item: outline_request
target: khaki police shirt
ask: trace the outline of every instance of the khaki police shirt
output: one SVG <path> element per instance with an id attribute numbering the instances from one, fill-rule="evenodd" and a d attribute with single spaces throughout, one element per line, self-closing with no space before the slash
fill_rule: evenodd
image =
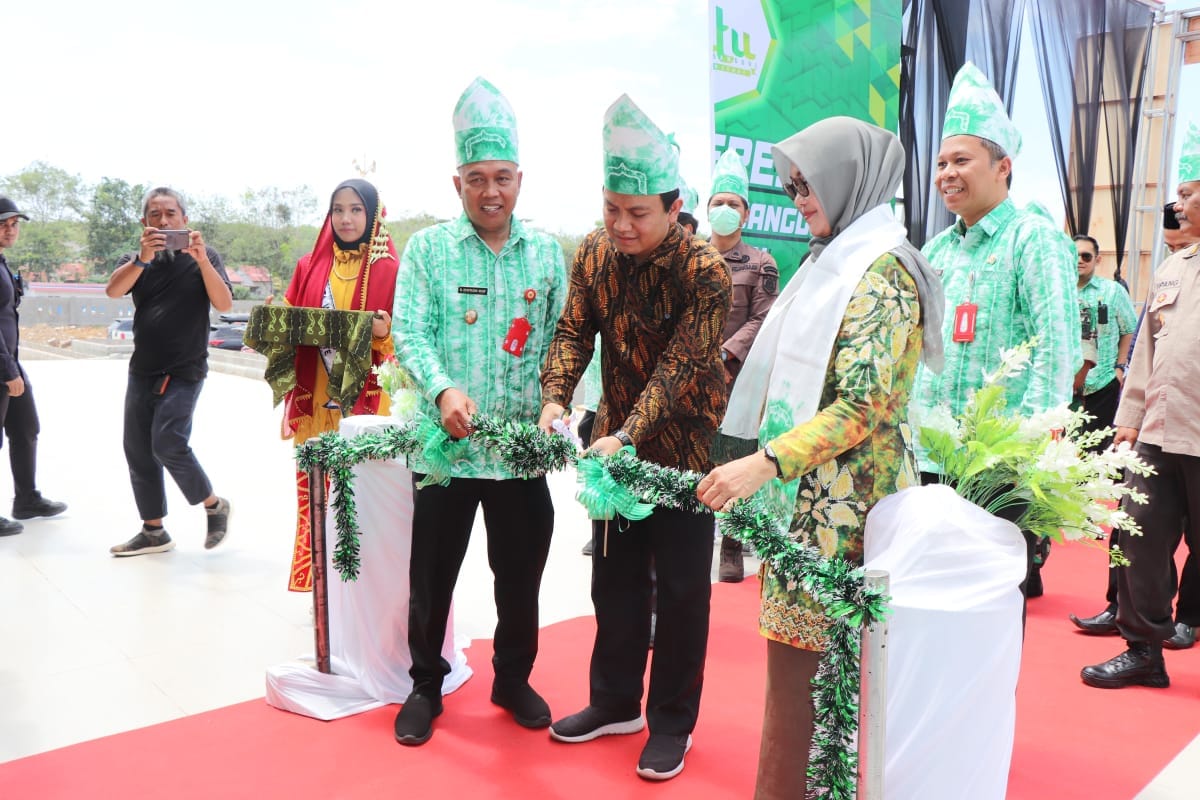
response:
<path id="1" fill-rule="evenodd" d="M 1166 452 L 1200 457 L 1200 245 L 1193 245 L 1167 258 L 1155 271 L 1147 301 L 1147 313 L 1132 358 L 1115 421 L 1115 425 L 1139 429 L 1139 441 L 1159 446 Z"/>
<path id="2" fill-rule="evenodd" d="M 722 333 L 722 348 L 740 362 L 745 360 L 761 325 L 778 294 L 779 288 L 779 274 L 775 260 L 764 251 L 749 245 L 743 240 L 732 248 L 720 253 L 730 271 L 732 282 L 732 306 Z"/>

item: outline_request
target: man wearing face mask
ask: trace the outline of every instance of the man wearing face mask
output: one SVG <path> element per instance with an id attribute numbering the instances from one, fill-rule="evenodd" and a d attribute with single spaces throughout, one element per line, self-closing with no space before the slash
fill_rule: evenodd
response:
<path id="1" fill-rule="evenodd" d="M 708 204 L 708 219 L 713 232 L 709 243 L 719 251 L 730 272 L 732 280 L 732 306 L 723 331 L 721 355 L 725 369 L 726 381 L 730 389 L 779 290 L 778 268 L 771 255 L 742 241 L 742 229 L 749 217 L 749 183 L 746 170 L 737 151 L 731 147 L 723 153 L 715 166 L 711 197 Z M 722 537 L 719 576 L 720 582 L 741 582 L 744 577 L 743 549 L 741 543 L 730 537 Z"/>
<path id="2" fill-rule="evenodd" d="M 720 252 L 731 273 L 733 289 L 732 306 L 723 331 L 722 359 L 725 365 L 727 380 L 731 387 L 759 329 L 778 293 L 779 275 L 775 260 L 766 252 L 743 242 L 742 229 L 749 217 L 749 180 L 738 151 L 731 148 L 723 153 L 715 166 L 712 191 L 708 205 L 708 219 L 713 232 L 709 243 Z"/>

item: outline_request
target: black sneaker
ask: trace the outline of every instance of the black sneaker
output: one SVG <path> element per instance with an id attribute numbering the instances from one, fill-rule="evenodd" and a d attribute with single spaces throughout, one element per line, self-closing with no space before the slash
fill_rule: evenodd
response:
<path id="1" fill-rule="evenodd" d="M 688 735 L 676 736 L 668 734 L 655 734 L 651 733 L 643 750 L 636 771 L 639 776 L 651 780 L 667 780 L 679 774 L 684 766 L 684 756 L 692 745 L 692 737 Z"/>
<path id="2" fill-rule="evenodd" d="M 170 551 L 175 547 L 175 543 L 164 529 L 157 533 L 151 532 L 144 527 L 141 531 L 128 541 L 110 548 L 110 553 L 115 556 L 132 556 Z"/>
<path id="3" fill-rule="evenodd" d="M 63 513 L 67 508 L 67 504 L 45 498 L 38 492 L 34 492 L 32 496 L 23 500 L 14 499 L 12 510 L 13 518 L 20 520 L 41 517 L 51 517 Z"/>
<path id="4" fill-rule="evenodd" d="M 527 683 L 523 683 L 513 688 L 504 688 L 494 684 L 491 695 L 491 702 L 511 712 L 515 721 L 525 728 L 538 729 L 548 727 L 551 723 L 551 715 L 548 703 Z"/>
<path id="5" fill-rule="evenodd" d="M 644 719 L 639 713 L 631 718 L 627 715 L 603 710 L 590 705 L 581 711 L 555 722 L 550 726 L 550 737 L 558 741 L 568 743 L 577 743 L 586 742 L 605 735 L 617 735 L 637 733 L 644 729 L 645 723 Z"/>
<path id="6" fill-rule="evenodd" d="M 222 543 L 227 536 L 228 522 L 231 512 L 231 505 L 225 498 L 218 498 L 217 505 L 212 508 L 205 507 L 207 518 L 207 533 L 204 545 L 205 549 L 213 549 Z"/>
<path id="7" fill-rule="evenodd" d="M 433 731 L 432 720 L 443 712 L 442 697 L 413 692 L 406 700 L 395 718 L 394 731 L 396 741 L 404 745 L 415 746 L 423 744 L 431 738 Z"/>
<path id="8" fill-rule="evenodd" d="M 23 531 L 23 525 L 19 522 L 0 517 L 0 537 L 9 536 L 19 534 Z"/>

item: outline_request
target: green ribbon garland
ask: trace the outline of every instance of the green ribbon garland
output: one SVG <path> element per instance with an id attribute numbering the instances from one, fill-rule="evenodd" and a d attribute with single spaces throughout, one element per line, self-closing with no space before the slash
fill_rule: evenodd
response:
<path id="1" fill-rule="evenodd" d="M 643 520 L 651 515 L 655 507 L 654 502 L 643 502 L 636 493 L 616 480 L 601 458 L 588 457 L 577 460 L 578 479 L 582 487 L 576 497 L 587 509 L 590 520 L 613 520 L 619 515 L 631 521 Z M 630 455 L 634 452 L 632 447 L 623 447 Z"/>
<path id="2" fill-rule="evenodd" d="M 857 737 L 861 628 L 885 619 L 888 600 L 880 591 L 864 587 L 864 570 L 841 558 L 825 559 L 817 549 L 795 541 L 788 535 L 786 520 L 777 519 L 756 496 L 716 514 L 722 533 L 750 546 L 778 575 L 796 583 L 827 611 L 827 644 L 813 687 L 815 729 L 808 777 L 818 796 L 832 800 L 853 800 L 858 766 L 855 745 Z M 658 506 L 695 512 L 708 510 L 696 498 L 696 487 L 704 475 L 640 461 L 628 446 L 609 456 L 582 456 L 569 438 L 542 432 L 536 425 L 478 415 L 473 418 L 474 435 L 498 450 L 505 463 L 520 477 L 531 478 L 576 465 L 582 486 L 578 496 L 592 519 L 644 519 Z M 361 564 L 356 509 L 353 496 L 352 467 L 364 461 L 389 459 L 419 451 L 437 468 L 421 484 L 449 482 L 450 465 L 460 457 L 463 443 L 449 438 L 437 422 L 423 418 L 397 428 L 347 439 L 332 431 L 297 447 L 297 461 L 302 470 L 321 465 L 330 477 L 337 534 L 333 563 L 343 580 L 356 580 Z"/>

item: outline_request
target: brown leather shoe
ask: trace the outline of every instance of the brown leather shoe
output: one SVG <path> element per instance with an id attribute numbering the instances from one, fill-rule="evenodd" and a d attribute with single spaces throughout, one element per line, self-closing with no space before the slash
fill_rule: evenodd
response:
<path id="1" fill-rule="evenodd" d="M 745 575 L 742 545 L 738 540 L 723 535 L 721 544 L 718 576 L 720 582 L 730 582 L 734 583 L 743 581 Z"/>

